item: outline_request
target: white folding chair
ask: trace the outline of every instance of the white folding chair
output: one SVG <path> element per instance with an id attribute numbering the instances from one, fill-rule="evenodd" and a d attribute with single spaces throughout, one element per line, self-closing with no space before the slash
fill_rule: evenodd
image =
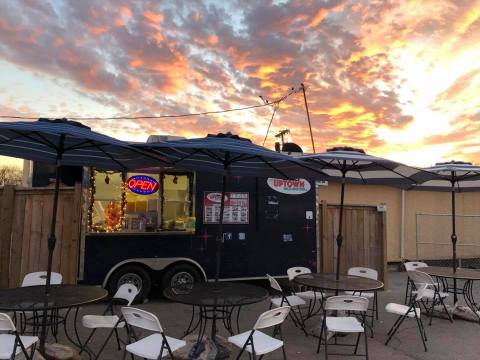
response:
<path id="1" fill-rule="evenodd" d="M 32 334 L 36 334 L 38 332 L 40 317 L 41 315 L 34 311 L 20 311 L 20 323 L 19 327 L 21 332 L 25 334 L 27 325 L 32 325 Z M 40 271 L 28 273 L 24 276 L 21 287 L 38 286 L 45 286 L 47 279 L 47 271 Z M 63 317 L 64 313 L 60 316 L 59 310 L 53 310 L 49 316 L 51 317 L 51 327 L 52 335 L 56 338 L 58 330 L 58 324 L 65 320 Z M 51 272 L 51 276 L 50 285 L 61 285 L 63 280 L 62 274 L 55 272 Z M 17 321 L 17 313 L 14 313 L 14 320 Z"/>
<path id="2" fill-rule="evenodd" d="M 350 291 L 343 292 L 347 295 L 358 295 L 374 301 L 371 301 L 371 307 L 368 309 L 372 314 L 368 314 L 368 310 L 366 315 L 366 316 L 371 319 L 370 326 L 372 331 L 372 338 L 373 336 L 374 318 L 378 319 L 378 304 L 377 291 L 368 292 Z M 365 267 L 352 267 L 348 269 L 348 275 L 350 275 L 367 278 L 369 279 L 378 280 L 378 272 L 373 269 Z"/>
<path id="3" fill-rule="evenodd" d="M 85 350 L 90 352 L 92 351 L 88 348 L 88 344 L 92 338 L 97 329 L 102 328 L 112 329 L 96 356 L 97 358 L 101 354 L 113 333 L 115 332 L 118 349 L 119 351 L 121 348 L 119 335 L 117 329 L 125 327 L 125 323 L 122 318 L 116 315 L 114 310 L 115 304 L 122 302 L 122 305 L 130 306 L 139 292 L 136 286 L 132 284 L 127 283 L 120 286 L 108 305 L 102 315 L 84 315 L 82 318 L 82 325 L 87 328 L 92 330 L 79 352 L 80 354 Z"/>
<path id="4" fill-rule="evenodd" d="M 33 286 L 46 285 L 47 275 L 47 271 L 40 271 L 38 272 L 34 272 L 26 274 L 23 279 L 21 287 Z M 62 284 L 62 275 L 59 273 L 55 272 L 51 272 L 51 279 L 50 284 L 53 285 L 58 285 Z"/>
<path id="5" fill-rule="evenodd" d="M 423 283 L 422 287 L 417 288 L 416 293 L 410 297 L 410 301 L 409 305 L 406 305 L 394 303 L 387 303 L 385 310 L 389 313 L 399 315 L 395 322 L 387 333 L 389 336 L 385 343 L 386 346 L 400 327 L 403 321 L 407 318 L 415 318 L 417 325 L 423 344 L 425 352 L 427 349 L 426 342 L 427 340 L 425 328 L 421 319 L 421 313 L 420 304 L 422 300 L 427 289 L 427 285 Z"/>
<path id="6" fill-rule="evenodd" d="M 307 317 L 309 317 L 321 310 L 323 299 L 325 298 L 325 294 L 323 292 L 317 291 L 308 290 L 304 291 L 296 291 L 294 290 L 294 294 L 302 299 L 307 302 L 308 300 L 308 310 Z M 287 270 L 287 275 L 291 284 L 296 276 L 304 274 L 311 274 L 311 270 L 306 267 L 292 267 Z M 319 306 L 318 310 L 315 310 L 315 305 L 319 302 Z M 292 286 L 292 290 L 296 288 Z"/>
<path id="7" fill-rule="evenodd" d="M 409 261 L 411 262 L 406 262 L 403 264 L 405 268 L 406 271 L 413 271 L 422 268 L 428 267 L 428 264 L 424 262 L 418 261 Z M 408 276 L 407 281 L 405 295 L 404 303 L 407 304 L 408 300 L 411 295 L 412 287 L 411 280 Z M 439 282 L 435 282 L 436 286 L 439 286 Z"/>
<path id="8" fill-rule="evenodd" d="M 274 291 L 279 296 L 271 298 L 271 303 L 270 308 L 272 305 L 278 308 L 278 307 L 289 306 L 292 310 L 289 314 L 295 326 L 299 326 L 307 337 L 308 335 L 304 325 L 303 318 L 300 307 L 306 305 L 306 303 L 303 299 L 296 295 L 287 295 L 282 288 L 276 279 L 268 274 L 267 275 L 271 287 Z M 294 310 L 297 309 L 297 312 Z"/>
<path id="9" fill-rule="evenodd" d="M 228 337 L 228 341 L 241 349 L 241 350 L 236 359 L 240 359 L 243 352 L 246 351 L 256 360 L 256 356 L 259 355 L 261 359 L 265 354 L 270 353 L 282 347 L 283 357 L 286 360 L 283 338 L 281 332 L 280 326 L 288 315 L 290 310 L 290 306 L 284 306 L 267 311 L 261 314 L 258 318 L 252 330 L 247 331 L 240 334 Z M 258 330 L 274 326 L 274 338 Z M 280 340 L 275 338 L 277 332 L 280 336 Z"/>
<path id="10" fill-rule="evenodd" d="M 419 270 L 408 271 L 408 275 L 412 283 L 412 289 L 411 291 L 412 295 L 416 294 L 419 289 L 423 289 L 422 293 L 422 303 L 427 313 L 430 317 L 429 325 L 432 325 L 433 313 L 436 305 L 441 305 L 443 309 L 447 314 L 451 323 L 453 320 L 445 305 L 444 300 L 450 294 L 443 292 L 441 292 L 438 285 L 429 274 L 423 272 Z M 432 305 L 428 306 L 423 300 L 427 300 Z"/>
<path id="11" fill-rule="evenodd" d="M 35 336 L 20 336 L 11 318 L 6 313 L 0 313 L 0 331 L 2 332 L 0 335 L 0 359 L 14 359 L 16 355 L 22 352 L 27 360 L 32 360 L 35 349 L 35 345 L 39 339 Z M 26 350 L 31 347 L 32 348 L 30 354 Z"/>
<path id="12" fill-rule="evenodd" d="M 147 359 L 160 359 L 168 355 L 174 360 L 173 352 L 181 348 L 186 345 L 186 342 L 182 340 L 166 336 L 158 319 L 155 315 L 147 311 L 131 307 L 122 307 L 122 313 L 127 325 L 127 329 L 129 334 L 128 339 L 129 344 L 125 348 L 126 351 L 134 355 Z M 155 332 L 152 334 L 139 340 L 138 340 L 134 332 L 130 327 L 136 327 Z M 137 341 L 131 343 L 132 338 Z"/>
<path id="13" fill-rule="evenodd" d="M 323 337 L 325 348 L 325 358 L 328 359 L 328 355 L 359 356 L 365 356 L 368 360 L 368 340 L 365 331 L 365 315 L 368 308 L 369 301 L 366 297 L 347 295 L 327 297 L 324 307 L 324 313 L 318 346 L 317 347 L 317 353 L 319 353 Z M 336 333 L 357 333 L 358 335 L 355 344 L 347 344 L 343 343 L 339 344 L 336 341 Z M 353 354 L 341 353 L 328 353 L 328 346 L 332 345 L 342 346 L 354 346 L 354 350 Z M 365 354 L 357 354 L 360 337 L 363 332 L 365 340 Z M 355 316 L 341 316 L 337 311 L 355 312 L 361 316 L 361 321 Z M 334 333 L 335 343 L 328 345 L 328 332 Z M 338 316 L 328 316 L 326 311 L 336 311 Z"/>

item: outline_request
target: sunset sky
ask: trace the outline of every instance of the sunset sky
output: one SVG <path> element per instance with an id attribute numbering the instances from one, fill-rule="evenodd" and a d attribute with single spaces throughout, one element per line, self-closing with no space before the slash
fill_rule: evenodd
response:
<path id="1" fill-rule="evenodd" d="M 433 1 L 261 1 L 249 0 L 227 1 L 123 1 L 119 0 L 73 1 L 0 0 L 0 115 L 17 115 L 51 117 L 88 116 L 160 115 L 210 111 L 262 104 L 260 95 L 272 101 L 305 83 L 317 152 L 338 144 L 363 148 L 369 153 L 420 166 L 428 166 L 443 160 L 467 160 L 480 164 L 480 0 Z M 262 144 L 272 112 L 271 106 L 252 110 L 215 115 L 147 120 L 84 121 L 96 130 L 126 140 L 145 141 L 149 134 L 168 134 L 195 137 L 229 131 L 251 138 L 256 144 Z M 266 145 L 273 147 L 274 133 L 286 128 L 292 130 L 291 138 L 307 151 L 312 151 L 302 93 L 295 93 L 282 102 L 274 119 Z"/>

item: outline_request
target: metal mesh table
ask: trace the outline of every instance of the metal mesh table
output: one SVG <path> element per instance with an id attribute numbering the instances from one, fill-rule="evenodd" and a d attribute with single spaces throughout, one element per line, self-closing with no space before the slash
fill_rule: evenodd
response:
<path id="1" fill-rule="evenodd" d="M 311 274 L 304 274 L 295 277 L 294 282 L 310 288 L 335 291 L 337 293 L 340 291 L 347 291 L 362 292 L 381 290 L 384 286 L 383 282 L 376 280 L 350 275 L 340 275 L 338 281 L 336 278 L 336 274 L 332 273 L 313 273 Z"/>
<path id="2" fill-rule="evenodd" d="M 105 298 L 109 293 L 101 287 L 82 285 L 52 285 L 48 297 L 45 293 L 45 286 L 34 286 L 4 289 L 0 289 L 0 311 L 12 311 L 16 313 L 24 314 L 27 312 L 33 312 L 34 324 L 34 328 L 41 326 L 36 321 L 39 312 L 48 312 L 50 318 L 56 318 L 55 322 L 49 325 L 57 328 L 59 324 L 63 324 L 65 334 L 68 340 L 77 347 L 81 347 L 81 343 L 77 328 L 77 319 L 79 306 L 95 302 Z M 74 329 L 76 340 L 69 334 L 66 324 L 69 315 L 74 308 Z M 59 316 L 58 309 L 68 309 L 63 317 Z M 43 348 L 44 343 L 40 345 Z M 45 339 L 40 339 L 44 342 Z"/>
<path id="3" fill-rule="evenodd" d="M 198 343 L 203 338 L 209 319 L 211 322 L 211 337 L 214 342 L 216 340 L 217 326 L 217 320 L 221 320 L 224 326 L 232 336 L 234 332 L 231 319 L 236 309 L 236 322 L 237 332 L 239 332 L 239 322 L 240 310 L 242 306 L 248 305 L 260 302 L 268 298 L 269 294 L 267 290 L 261 287 L 247 284 L 230 282 L 201 282 L 197 283 L 165 289 L 164 294 L 166 298 L 172 301 L 192 306 L 193 308 L 191 320 L 183 336 L 187 335 L 199 328 Z M 195 322 L 196 307 L 198 310 L 198 320 Z"/>
<path id="4" fill-rule="evenodd" d="M 474 269 L 457 268 L 455 272 L 454 272 L 452 267 L 432 267 L 419 268 L 416 270 L 424 272 L 439 279 L 441 282 L 445 292 L 463 295 L 465 302 L 468 307 L 480 321 L 480 304 L 477 303 L 475 299 L 473 286 L 475 281 L 480 281 L 480 270 Z M 457 289 L 457 281 L 463 281 L 463 287 Z M 448 280 L 452 279 L 454 284 L 453 287 L 449 285 Z M 455 308 L 458 304 L 454 304 Z"/>

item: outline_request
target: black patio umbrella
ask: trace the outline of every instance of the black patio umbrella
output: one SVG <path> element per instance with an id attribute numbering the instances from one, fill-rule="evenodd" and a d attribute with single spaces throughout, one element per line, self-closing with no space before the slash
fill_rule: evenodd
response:
<path id="1" fill-rule="evenodd" d="M 476 166 L 471 163 L 458 161 L 444 162 L 438 163 L 434 166 L 424 169 L 436 175 L 435 179 L 427 181 L 412 188 L 414 190 L 447 191 L 451 191 L 452 231 L 451 235 L 452 249 L 452 265 L 454 274 L 457 268 L 457 262 L 456 245 L 458 240 L 456 232 L 456 218 L 455 195 L 458 192 L 480 191 L 480 166 Z M 456 304 L 458 299 L 456 281 L 454 277 L 454 303 Z"/>
<path id="2" fill-rule="evenodd" d="M 416 168 L 407 166 L 390 160 L 366 154 L 363 150 L 349 147 L 336 147 L 327 150 L 327 152 L 301 156 L 298 159 L 310 167 L 319 170 L 328 175 L 329 179 L 335 181 L 341 180 L 341 183 L 339 225 L 336 239 L 337 249 L 336 278 L 339 279 L 341 261 L 340 260 L 341 248 L 343 240 L 342 230 L 343 224 L 344 198 L 345 186 L 346 182 L 361 184 L 368 184 L 389 185 L 407 188 L 416 183 L 428 180 L 434 178 L 431 174 Z"/>
<path id="3" fill-rule="evenodd" d="M 234 176 L 238 175 L 262 177 L 276 176 L 283 178 L 298 178 L 307 172 L 310 176 L 313 172 L 308 170 L 308 166 L 300 163 L 292 157 L 254 144 L 249 140 L 230 133 L 222 134 L 208 135 L 207 137 L 142 144 L 134 144 L 137 148 L 150 150 L 154 153 L 165 158 L 176 167 L 184 169 L 197 170 L 222 174 L 221 196 L 218 229 L 216 238 L 217 243 L 215 279 L 217 282 L 220 274 L 220 264 L 223 241 L 223 219 L 226 189 L 227 185 L 227 176 Z M 319 171 L 316 175 L 320 177 L 322 173 Z"/>
<path id="4" fill-rule="evenodd" d="M 45 294 L 49 295 L 53 254 L 56 242 L 55 230 L 61 172 L 61 165 L 91 166 L 99 169 L 124 171 L 143 166 L 149 166 L 160 163 L 167 164 L 167 162 L 158 156 L 150 155 L 139 149 L 134 148 L 124 142 L 93 131 L 83 124 L 65 119 L 46 119 L 42 118 L 37 121 L 31 122 L 0 122 L 0 155 L 3 155 L 56 164 L 55 186 L 50 233 L 48 240 L 48 261 Z M 41 350 L 44 350 L 45 332 L 45 326 L 43 326 L 41 340 Z M 46 320 L 44 315 L 44 325 Z"/>

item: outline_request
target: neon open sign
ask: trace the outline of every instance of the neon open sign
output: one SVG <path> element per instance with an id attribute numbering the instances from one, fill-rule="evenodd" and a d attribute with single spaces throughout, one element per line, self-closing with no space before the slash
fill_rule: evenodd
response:
<path id="1" fill-rule="evenodd" d="M 159 189 L 159 184 L 157 180 L 149 176 L 143 175 L 136 175 L 131 177 L 127 181 L 127 187 L 133 192 L 137 194 L 143 195 L 147 195 L 155 193 Z"/>

